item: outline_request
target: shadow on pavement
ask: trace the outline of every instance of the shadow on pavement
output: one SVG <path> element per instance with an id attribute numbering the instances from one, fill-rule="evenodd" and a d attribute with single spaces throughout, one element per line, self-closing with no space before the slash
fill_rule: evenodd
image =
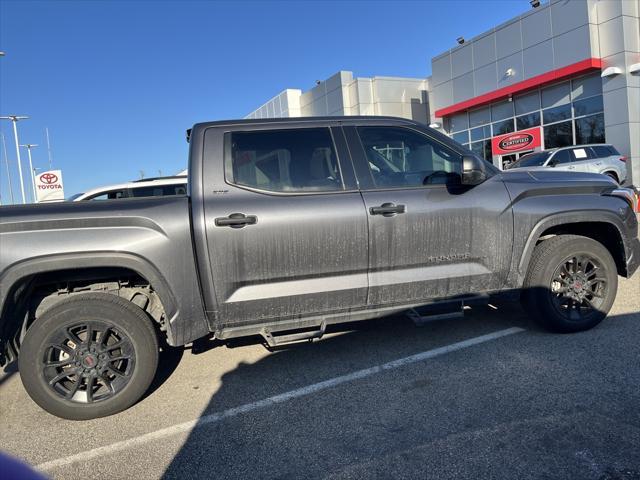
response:
<path id="1" fill-rule="evenodd" d="M 390 392 L 376 375 L 363 385 L 349 382 L 349 396 L 341 397 L 340 388 L 325 396 L 303 396 L 282 404 L 259 409 L 193 429 L 165 472 L 163 478 L 282 478 L 323 477 L 340 470 L 346 478 L 394 478 L 406 468 L 410 479 L 428 474 L 427 462 L 435 462 L 429 453 L 434 434 L 415 432 L 415 423 L 422 424 L 426 433 L 432 428 L 450 434 L 455 432 L 469 437 L 451 439 L 452 452 L 446 441 L 433 447 L 454 465 L 457 459 L 468 467 L 483 460 L 482 448 L 501 459 L 503 454 L 518 455 L 528 435 L 535 446 L 544 451 L 560 440 L 546 437 L 553 424 L 563 425 L 555 431 L 559 435 L 569 435 L 560 447 L 581 448 L 580 442 L 593 442 L 597 452 L 605 451 L 587 430 L 571 438 L 571 430 L 581 430 L 573 423 L 585 421 L 585 417 L 540 420 L 531 426 L 523 424 L 500 435 L 500 421 L 486 418 L 500 413 L 495 399 L 477 398 L 474 403 L 470 385 L 455 383 L 468 366 L 486 365 L 488 372 L 504 370 L 518 376 L 489 349 L 462 351 L 454 358 L 446 356 L 418 369 L 394 370 L 396 376 L 411 375 L 413 370 L 429 370 L 435 365 L 433 375 L 411 380 L 406 388 Z M 331 335 L 315 342 L 298 343 L 278 350 L 253 364 L 244 363 L 222 377 L 222 384 L 202 413 L 200 418 L 343 375 L 452 343 L 515 326 L 527 328 L 529 340 L 538 344 L 555 343 L 574 345 L 594 336 L 612 333 L 605 326 L 587 333 L 568 335 L 550 334 L 529 322 L 520 306 L 509 301 L 496 300 L 498 307 L 478 306 L 463 318 L 429 322 L 419 328 L 403 315 L 335 327 Z M 478 437 L 467 431 L 487 422 L 492 426 L 486 434 L 496 445 L 477 446 Z M 634 451 L 634 439 L 609 438 L 617 443 L 616 460 Z M 578 474 L 584 459 L 570 458 L 564 466 Z M 638 317 L 636 313 L 610 317 L 605 325 Z M 611 434 L 604 419 L 598 422 L 599 435 Z M 416 458 L 403 458 L 403 452 L 424 448 Z M 539 459 L 530 459 L 527 452 L 522 464 L 538 465 Z M 449 369 L 451 375 L 443 386 L 440 371 Z M 473 443 L 470 461 L 465 460 L 464 448 Z M 507 354 L 518 358 L 531 354 L 524 350 Z M 474 379 L 478 389 L 486 388 L 482 379 Z M 517 367 L 526 369 L 536 362 L 531 360 Z M 520 478 L 537 473 L 524 469 Z M 443 472 L 447 464 L 436 462 Z M 610 429 L 621 428 L 611 421 Z M 478 411 L 469 415 L 469 410 L 477 407 Z M 430 416 L 427 408 L 439 414 Z M 534 402 L 534 396 L 522 402 Z M 606 478 L 640 478 L 611 476 Z M 466 475 L 475 475 L 472 468 Z M 388 456 L 388 464 L 381 460 Z"/>

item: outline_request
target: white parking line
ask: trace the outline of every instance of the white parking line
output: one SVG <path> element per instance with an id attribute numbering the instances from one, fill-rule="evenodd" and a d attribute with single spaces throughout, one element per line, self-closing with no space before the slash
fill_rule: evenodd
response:
<path id="1" fill-rule="evenodd" d="M 310 385 L 251 403 L 219 412 L 203 416 L 198 419 L 178 424 L 125 440 L 40 464 L 35 468 L 45 471 L 75 463 L 85 461 L 131 448 L 178 434 L 186 432 L 201 426 L 216 423 L 225 419 L 308 395 L 346 383 L 371 376 L 375 374 L 394 369 L 456 351 L 506 336 L 525 331 L 521 328 L 512 327 L 413 355 Z"/>

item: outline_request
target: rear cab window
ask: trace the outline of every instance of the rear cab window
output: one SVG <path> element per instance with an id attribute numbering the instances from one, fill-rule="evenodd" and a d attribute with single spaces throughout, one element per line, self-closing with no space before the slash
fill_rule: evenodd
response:
<path id="1" fill-rule="evenodd" d="M 233 132 L 226 134 L 230 136 L 226 143 L 229 151 L 225 154 L 226 162 L 230 162 L 231 169 L 227 168 L 227 181 L 235 185 L 266 192 L 285 193 L 303 193 L 343 191 L 344 187 L 333 139 L 329 127 L 278 130 Z"/>

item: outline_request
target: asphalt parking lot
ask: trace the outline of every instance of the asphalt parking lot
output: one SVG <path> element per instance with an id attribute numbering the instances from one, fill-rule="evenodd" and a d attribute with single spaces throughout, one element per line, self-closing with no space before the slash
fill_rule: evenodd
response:
<path id="1" fill-rule="evenodd" d="M 0 448 L 29 462 L 54 478 L 300 478 L 535 478 L 640 479 L 640 274 L 629 280 L 622 280 L 614 308 L 607 320 L 591 331 L 570 335 L 551 335 L 531 324 L 519 305 L 506 302 L 467 310 L 464 318 L 433 321 L 419 327 L 403 316 L 351 325 L 314 343 L 305 343 L 273 352 L 254 342 L 220 345 L 198 354 L 177 350 L 166 356 L 157 385 L 142 402 L 119 415 L 87 422 L 67 422 L 43 412 L 27 397 L 17 373 L 10 370 L 0 377 Z"/>

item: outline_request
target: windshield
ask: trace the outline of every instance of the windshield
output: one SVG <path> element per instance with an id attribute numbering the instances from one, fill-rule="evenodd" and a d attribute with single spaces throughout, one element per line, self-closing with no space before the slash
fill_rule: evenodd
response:
<path id="1" fill-rule="evenodd" d="M 526 155 L 522 157 L 509 168 L 531 167 L 536 166 L 542 166 L 546 161 L 551 153 L 552 152 L 540 152 Z"/>

